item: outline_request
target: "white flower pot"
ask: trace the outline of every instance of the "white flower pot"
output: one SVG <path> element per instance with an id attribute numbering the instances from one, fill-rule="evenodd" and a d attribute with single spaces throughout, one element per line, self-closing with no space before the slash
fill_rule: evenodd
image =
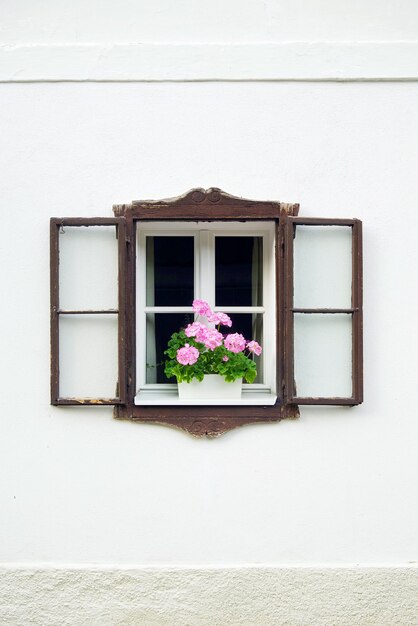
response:
<path id="1" fill-rule="evenodd" d="M 200 400 L 204 399 L 213 400 L 217 399 L 221 400 L 241 399 L 242 379 L 239 379 L 233 382 L 226 382 L 223 376 L 216 374 L 206 374 L 202 382 L 194 379 L 189 383 L 185 382 L 178 383 L 179 400 Z"/>

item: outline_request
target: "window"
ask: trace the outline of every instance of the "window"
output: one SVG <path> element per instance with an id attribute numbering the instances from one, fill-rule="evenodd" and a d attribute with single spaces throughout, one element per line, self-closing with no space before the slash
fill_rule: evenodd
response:
<path id="1" fill-rule="evenodd" d="M 229 313 L 233 323 L 230 332 L 238 332 L 257 341 L 265 347 L 258 363 L 258 377 L 254 384 L 244 386 L 241 400 L 234 403 L 245 405 L 273 405 L 276 401 L 276 353 L 274 349 L 276 332 L 275 281 L 274 261 L 275 233 L 273 221 L 259 222 L 242 222 L 149 223 L 139 224 L 137 228 L 137 261 L 136 265 L 137 289 L 136 321 L 137 335 L 137 391 L 135 398 L 135 405 L 163 404 L 168 405 L 179 404 L 176 380 L 167 381 L 164 372 L 164 352 L 171 334 L 194 320 L 191 304 L 195 297 L 215 304 L 214 309 Z M 192 404 L 208 404 L 208 401 L 196 401 Z"/>
<path id="2" fill-rule="evenodd" d="M 342 220 L 298 218 L 298 205 L 245 200 L 228 195 L 217 189 L 196 189 L 174 200 L 137 202 L 114 207 L 116 218 L 52 218 L 51 223 L 51 404 L 114 404 L 116 418 L 172 424 L 198 435 L 207 434 L 214 436 L 241 424 L 260 421 L 274 421 L 298 415 L 298 404 L 326 404 L 353 405 L 362 402 L 362 345 L 361 222 L 352 219 Z M 264 348 L 256 382 L 245 386 L 239 401 L 211 406 L 209 402 L 180 403 L 175 382 L 165 379 L 162 365 L 164 349 L 172 332 L 193 319 L 192 299 L 204 299 L 231 316 L 234 331 L 256 339 Z M 93 356 L 109 369 L 109 382 L 117 379 L 116 394 L 102 392 L 99 385 L 93 387 L 95 367 L 86 362 Z M 80 231 L 89 241 L 89 256 L 84 261 L 80 251 Z M 83 360 L 77 350 L 89 343 L 88 358 Z M 106 292 L 111 272 L 115 276 L 112 296 Z M 76 280 L 71 259 L 78 258 L 79 276 Z M 97 274 L 100 268 L 107 276 L 100 289 Z M 72 376 L 67 372 L 77 372 L 79 363 L 88 375 Z M 101 353 L 105 339 L 109 344 L 108 357 Z M 73 270 L 65 270 L 69 262 Z"/>

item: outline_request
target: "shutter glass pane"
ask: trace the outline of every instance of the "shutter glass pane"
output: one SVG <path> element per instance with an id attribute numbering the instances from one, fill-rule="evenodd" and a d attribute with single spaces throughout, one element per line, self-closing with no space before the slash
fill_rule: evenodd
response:
<path id="1" fill-rule="evenodd" d="M 350 397 L 352 393 L 352 317 L 348 314 L 302 314 L 294 313 L 294 377 L 296 385 L 296 396 L 301 397 Z"/>
<path id="2" fill-rule="evenodd" d="M 295 225 L 294 251 L 294 308 L 351 308 L 352 256 L 352 228 L 348 226 Z"/>
<path id="3" fill-rule="evenodd" d="M 167 236 L 147 236 L 146 241 L 146 306 L 190 306 L 194 298 L 194 237 L 186 236 L 171 237 Z"/>
<path id="4" fill-rule="evenodd" d="M 118 320 L 117 315 L 61 315 L 59 321 L 60 345 L 60 397 L 73 398 L 116 398 L 116 382 L 118 378 Z"/>
<path id="5" fill-rule="evenodd" d="M 59 233 L 59 275 L 60 309 L 118 309 L 118 242 L 116 238 L 115 226 L 65 226 Z"/>
<path id="6" fill-rule="evenodd" d="M 263 237 L 225 237 L 217 236 L 215 242 L 216 306 L 262 306 L 263 279 L 262 275 L 263 259 Z"/>

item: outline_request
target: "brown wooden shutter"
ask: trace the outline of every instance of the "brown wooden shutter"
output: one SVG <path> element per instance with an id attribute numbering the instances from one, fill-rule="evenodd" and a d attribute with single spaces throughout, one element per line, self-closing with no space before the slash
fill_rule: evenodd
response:
<path id="1" fill-rule="evenodd" d="M 305 405 L 356 405 L 363 401 L 362 323 L 362 223 L 355 219 L 331 219 L 288 217 L 285 235 L 285 337 L 286 345 L 285 374 L 286 402 Z M 351 299 L 350 306 L 339 307 L 321 306 L 316 303 L 311 308 L 307 302 L 303 307 L 295 306 L 294 297 L 295 264 L 294 259 L 294 240 L 298 227 L 315 228 L 319 227 L 349 227 L 351 231 Z M 345 316 L 349 316 L 351 331 L 351 364 L 339 363 L 336 354 L 331 356 L 329 363 L 331 368 L 351 367 L 351 394 L 326 395 L 320 392 L 307 394 L 300 393 L 298 375 L 295 366 L 295 316 L 300 320 L 306 320 L 308 316 L 317 321 L 321 315 L 322 334 L 326 339 L 327 325 L 337 315 L 346 327 Z M 303 358 L 305 362 L 309 362 L 314 373 L 315 359 L 320 360 L 320 346 L 317 355 L 307 351 Z M 302 353 L 304 348 L 299 346 Z"/>
<path id="2" fill-rule="evenodd" d="M 114 218 L 52 218 L 50 222 L 50 247 L 51 313 L 51 404 L 56 405 L 118 405 L 126 403 L 126 361 L 125 357 L 126 337 L 125 271 L 126 255 L 126 225 L 124 216 Z M 118 305 L 116 309 L 92 308 L 82 308 L 60 309 L 60 269 L 59 260 L 60 252 L 59 248 L 60 232 L 64 237 L 65 227 L 104 227 L 114 226 L 117 238 L 118 262 L 118 292 L 117 297 Z M 61 397 L 60 390 L 60 318 L 74 316 L 93 316 L 117 316 L 117 326 L 118 362 L 117 366 L 118 378 L 115 382 L 115 397 Z"/>

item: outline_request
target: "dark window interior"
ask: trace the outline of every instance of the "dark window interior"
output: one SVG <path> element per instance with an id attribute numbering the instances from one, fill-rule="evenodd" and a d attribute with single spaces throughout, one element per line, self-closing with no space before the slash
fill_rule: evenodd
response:
<path id="1" fill-rule="evenodd" d="M 147 238 L 147 266 L 153 265 L 153 285 L 147 286 L 147 306 L 190 306 L 194 297 L 194 238 L 185 236 L 173 237 L 156 236 Z"/>
<path id="2" fill-rule="evenodd" d="M 226 237 L 220 236 L 215 239 L 216 306 L 262 306 L 262 237 Z"/>

